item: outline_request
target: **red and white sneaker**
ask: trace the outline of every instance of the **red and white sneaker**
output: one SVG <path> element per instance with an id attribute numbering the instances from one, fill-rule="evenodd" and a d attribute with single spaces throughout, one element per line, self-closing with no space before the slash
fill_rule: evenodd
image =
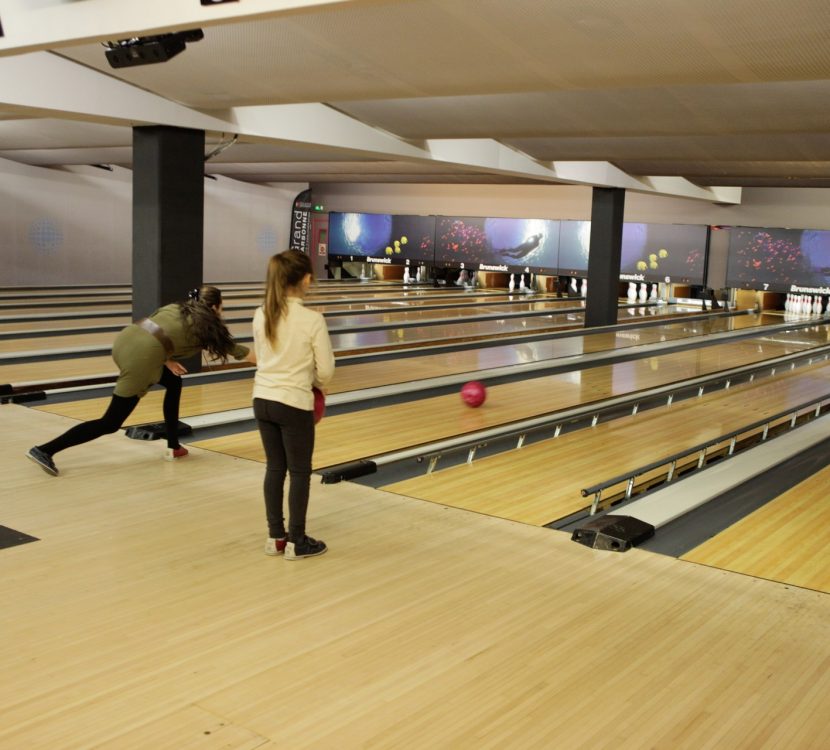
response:
<path id="1" fill-rule="evenodd" d="M 276 556 L 281 555 L 284 553 L 287 541 L 287 538 L 283 537 L 284 538 L 267 538 L 265 545 L 265 554 L 271 556 Z"/>
<path id="2" fill-rule="evenodd" d="M 167 447 L 164 458 L 168 461 L 173 461 L 177 459 L 182 458 L 188 455 L 189 451 L 184 447 L 180 447 L 173 449 Z"/>

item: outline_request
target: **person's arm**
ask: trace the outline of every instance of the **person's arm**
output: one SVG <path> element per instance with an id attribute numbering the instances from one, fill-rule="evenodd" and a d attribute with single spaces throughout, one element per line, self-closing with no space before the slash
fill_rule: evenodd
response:
<path id="1" fill-rule="evenodd" d="M 186 368 L 179 362 L 173 359 L 167 359 L 164 364 L 168 369 L 173 374 L 180 377 L 188 372 Z"/>
<path id="2" fill-rule="evenodd" d="M 327 328 L 323 316 L 318 316 L 312 334 L 312 345 L 315 368 L 313 385 L 321 389 L 332 380 L 335 368 L 335 360 Z"/>

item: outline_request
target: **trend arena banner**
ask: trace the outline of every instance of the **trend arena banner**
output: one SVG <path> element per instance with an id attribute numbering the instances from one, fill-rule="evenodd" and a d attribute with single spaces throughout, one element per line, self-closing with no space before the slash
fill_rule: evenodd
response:
<path id="1" fill-rule="evenodd" d="M 306 189 L 297 195 L 293 204 L 291 219 L 290 242 L 289 248 L 308 254 L 309 249 L 310 233 L 312 198 L 311 189 Z"/>

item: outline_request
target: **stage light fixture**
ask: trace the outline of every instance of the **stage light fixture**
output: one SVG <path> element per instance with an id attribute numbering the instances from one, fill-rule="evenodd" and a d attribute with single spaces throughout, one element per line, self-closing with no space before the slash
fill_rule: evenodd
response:
<path id="1" fill-rule="evenodd" d="M 143 37 L 137 37 L 104 43 L 106 57 L 112 68 L 120 68 L 165 62 L 183 51 L 186 47 L 186 43 L 202 40 L 204 36 L 202 29 L 194 29 L 179 32 Z"/>

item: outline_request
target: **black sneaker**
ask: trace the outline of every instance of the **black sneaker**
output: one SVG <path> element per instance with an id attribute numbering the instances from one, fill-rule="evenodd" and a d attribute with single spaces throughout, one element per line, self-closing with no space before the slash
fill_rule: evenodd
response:
<path id="1" fill-rule="evenodd" d="M 321 555 L 327 551 L 327 547 L 324 542 L 305 536 L 301 542 L 287 542 L 284 552 L 284 556 L 286 560 L 295 560 L 307 557 Z"/>
<path id="2" fill-rule="evenodd" d="M 26 455 L 29 458 L 36 463 L 47 473 L 53 476 L 57 476 L 59 472 L 51 456 L 43 451 L 39 447 L 35 446 L 30 449 Z"/>

